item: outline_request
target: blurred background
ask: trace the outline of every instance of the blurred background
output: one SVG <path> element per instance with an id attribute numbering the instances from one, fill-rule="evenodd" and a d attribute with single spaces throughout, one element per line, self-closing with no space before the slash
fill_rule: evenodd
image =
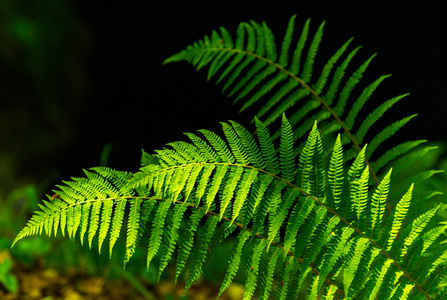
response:
<path id="1" fill-rule="evenodd" d="M 378 53 L 367 73 L 364 82 L 370 82 L 384 74 L 393 74 L 376 93 L 376 98 L 384 100 L 408 92 L 412 94 L 392 111 L 396 118 L 419 112 L 419 117 L 399 133 L 403 140 L 424 138 L 434 141 L 446 141 L 445 81 L 447 66 L 447 12 L 426 0 L 418 6 L 407 6 L 403 0 L 385 4 L 371 1 L 267 1 L 138 1 L 113 3 L 37 0 L 24 1 L 2 0 L 0 6 L 0 232 L 0 292 L 20 294 L 18 269 L 57 269 L 70 264 L 82 266 L 82 272 L 76 269 L 68 281 L 85 273 L 96 278 L 115 277 L 126 282 L 133 288 L 142 280 L 146 285 L 155 283 L 153 276 L 143 270 L 123 273 L 121 266 L 122 256 L 115 255 L 117 267 L 106 259 L 96 256 L 75 243 L 52 239 L 32 239 L 21 241 L 11 254 L 8 249 L 17 232 L 22 228 L 44 194 L 50 194 L 53 186 L 70 177 L 82 175 L 82 169 L 100 165 L 131 171 L 137 170 L 142 149 L 151 152 L 169 142 L 183 138 L 183 133 L 205 128 L 220 131 L 219 122 L 231 119 L 248 125 L 252 115 L 238 114 L 237 110 L 212 82 L 206 82 L 205 72 L 198 72 L 184 63 L 161 66 L 163 60 L 222 25 L 234 34 L 239 22 L 252 19 L 258 22 L 265 21 L 278 38 L 282 37 L 291 14 L 297 14 L 296 26 L 301 26 L 307 18 L 312 18 L 313 30 L 326 19 L 325 33 L 318 57 L 323 64 L 339 46 L 351 37 L 355 37 L 353 45 L 363 45 L 358 61 L 364 61 L 374 53 Z M 60 296 L 46 292 L 36 297 L 55 299 Z M 440 165 L 444 157 L 440 154 L 429 163 Z M 145 295 L 144 286 L 140 286 L 138 296 Z M 42 259 L 53 253 L 53 260 Z M 99 294 L 90 299 L 101 299 Z M 88 298 L 77 289 L 76 293 Z M 79 256 L 86 261 L 80 264 Z"/>

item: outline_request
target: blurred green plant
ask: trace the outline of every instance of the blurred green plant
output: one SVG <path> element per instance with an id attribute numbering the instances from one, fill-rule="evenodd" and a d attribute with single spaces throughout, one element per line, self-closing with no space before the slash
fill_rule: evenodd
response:
<path id="1" fill-rule="evenodd" d="M 11 273 L 12 260 L 9 251 L 5 250 L 6 251 L 0 251 L 0 284 L 2 284 L 6 289 L 15 294 L 17 293 L 18 289 L 18 282 L 16 277 L 12 274 Z"/>

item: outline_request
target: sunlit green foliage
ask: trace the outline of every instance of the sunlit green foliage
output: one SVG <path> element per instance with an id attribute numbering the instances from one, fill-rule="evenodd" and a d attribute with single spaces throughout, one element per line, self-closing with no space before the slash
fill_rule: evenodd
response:
<path id="1" fill-rule="evenodd" d="M 25 237 L 37 234 L 55 235 L 59 232 L 73 239 L 87 240 L 90 248 L 97 237 L 99 251 L 108 238 L 110 255 L 122 231 L 126 236 L 125 264 L 131 259 L 141 241 L 147 249 L 147 269 L 154 259 L 159 259 L 159 277 L 171 260 L 176 262 L 176 282 L 182 274 L 186 280 L 186 291 L 199 279 L 208 260 L 223 241 L 232 240 L 234 246 L 226 258 L 228 265 L 219 293 L 223 293 L 238 273 L 245 272 L 245 299 L 268 299 L 273 293 L 276 299 L 398 299 L 443 298 L 447 291 L 442 281 L 447 272 L 447 248 L 438 238 L 445 232 L 445 226 L 428 226 L 441 206 L 424 207 L 416 197 L 415 184 L 432 176 L 437 170 L 417 174 L 393 193 L 393 171 L 402 171 L 400 163 L 411 161 L 432 149 L 427 147 L 414 151 L 423 141 L 403 143 L 382 154 L 376 154 L 376 149 L 414 116 L 398 120 L 379 132 L 367 146 L 364 142 L 366 134 L 392 105 L 404 96 L 398 96 L 381 104 L 359 123 L 357 117 L 363 106 L 386 76 L 381 77 L 361 91 L 356 99 L 350 98 L 373 57 L 369 58 L 345 79 L 345 74 L 359 48 L 346 52 L 352 40 L 347 41 L 326 63 L 318 77 L 313 79 L 314 63 L 322 37 L 323 23 L 310 38 L 310 21 L 306 23 L 292 50 L 295 16 L 290 19 L 279 54 L 271 30 L 263 23 L 241 23 L 234 43 L 228 31 L 222 28 L 170 58 L 166 62 L 186 60 L 198 68 L 209 67 L 208 78 L 218 75 L 236 101 L 243 102 L 242 111 L 263 99 L 267 99 L 255 118 L 256 134 L 234 121 L 222 124 L 223 136 L 207 130 L 186 134 L 191 142 L 174 142 L 151 155 L 143 152 L 140 171 L 134 173 L 105 168 L 93 168 L 85 172 L 86 176 L 66 181 L 55 190 L 61 197 L 45 199 L 13 244 Z M 428 189 L 416 195 L 426 200 L 436 192 Z M 271 133 L 266 127 L 278 119 L 280 128 Z M 248 253 L 248 266 L 241 265 L 242 253 Z M 143 240 L 143 232 L 148 232 L 148 237 Z"/>

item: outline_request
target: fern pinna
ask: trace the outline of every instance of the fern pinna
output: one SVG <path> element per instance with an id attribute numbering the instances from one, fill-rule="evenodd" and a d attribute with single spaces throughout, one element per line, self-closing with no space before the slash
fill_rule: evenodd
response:
<path id="1" fill-rule="evenodd" d="M 300 35 L 294 38 L 296 15 L 290 19 L 279 51 L 272 31 L 265 23 L 243 22 L 239 25 L 235 38 L 223 27 L 165 60 L 164 64 L 181 61 L 185 61 L 200 69 L 208 67 L 208 78 L 217 77 L 217 83 L 223 83 L 223 89 L 230 97 L 234 97 L 234 103 L 242 102 L 240 111 L 251 108 L 257 111 L 256 116 L 267 125 L 279 120 L 283 113 L 287 113 L 293 132 L 293 139 L 299 141 L 295 150 L 295 154 L 299 153 L 304 145 L 305 140 L 301 139 L 311 128 L 317 119 L 322 135 L 334 139 L 341 130 L 341 142 L 347 149 L 344 157 L 345 161 L 351 161 L 361 150 L 361 146 L 372 131 L 379 132 L 371 138 L 365 156 L 373 184 L 377 186 L 379 182 L 378 178 L 385 175 L 391 163 L 405 158 L 406 162 L 401 164 L 408 166 L 408 154 L 427 141 L 423 140 L 410 141 L 398 145 L 386 152 L 379 148 L 385 141 L 390 138 L 416 115 L 411 115 L 396 121 L 381 130 L 378 126 L 378 121 L 385 116 L 387 111 L 409 94 L 396 96 L 382 103 L 371 111 L 361 110 L 372 97 L 374 92 L 389 75 L 381 76 L 361 90 L 355 91 L 375 55 L 371 56 L 357 67 L 353 66 L 360 47 L 348 51 L 352 38 L 344 43 L 324 64 L 319 74 L 315 75 L 314 67 L 318 51 L 322 41 L 324 21 L 318 28 L 314 35 L 310 35 L 310 20 L 306 21 Z M 437 172 L 430 171 L 412 179 L 417 183 Z M 400 199 L 391 196 L 390 202 L 394 204 Z M 427 146 L 418 151 L 428 151 L 433 148 Z M 273 138 L 279 137 L 279 131 L 275 131 Z M 413 154 L 413 157 L 420 157 L 420 153 Z M 391 207 L 388 203 L 388 212 L 391 213 Z M 400 167 L 395 173 L 403 172 Z M 358 116 L 363 112 L 362 121 Z"/>
<path id="2" fill-rule="evenodd" d="M 233 239 L 233 249 L 227 258 L 228 266 L 219 294 L 225 291 L 240 268 L 241 255 L 244 251 L 250 253 L 247 266 L 241 266 L 246 275 L 244 299 L 258 298 L 266 300 L 273 291 L 276 299 L 407 299 L 434 298 L 445 293 L 445 287 L 439 284 L 446 273 L 447 251 L 438 239 L 447 226 L 439 226 L 429 230 L 424 230 L 440 206 L 428 210 L 413 219 L 405 218 L 411 210 L 413 184 L 408 186 L 391 215 L 383 218 L 390 185 L 390 169 L 373 192 L 369 192 L 369 166 L 365 164 L 365 145 L 348 170 L 344 170 L 342 145 L 340 134 L 335 140 L 329 161 L 325 164 L 322 138 L 315 121 L 298 159 L 294 154 L 295 149 L 291 124 L 283 114 L 279 140 L 276 144 L 262 121 L 255 119 L 256 137 L 237 122 L 222 123 L 224 138 L 206 130 L 200 130 L 201 135 L 189 133 L 190 142 L 175 142 L 151 156 L 143 152 L 141 169 L 134 174 L 101 167 L 86 171 L 86 177 L 66 182 L 56 191 L 61 198 L 47 199 L 16 238 L 14 243 L 27 236 L 44 233 L 56 235 L 59 230 L 73 239 L 78 235 L 82 244 L 85 238 L 90 246 L 96 235 L 100 252 L 104 241 L 108 240 L 110 256 L 123 228 L 127 239 L 124 263 L 129 262 L 139 241 L 147 245 L 147 267 L 157 257 L 160 274 L 171 260 L 175 260 L 176 278 L 186 273 L 186 291 L 200 277 L 204 264 L 218 244 L 227 239 Z M 140 240 L 145 229 L 151 232 L 147 240 Z"/>

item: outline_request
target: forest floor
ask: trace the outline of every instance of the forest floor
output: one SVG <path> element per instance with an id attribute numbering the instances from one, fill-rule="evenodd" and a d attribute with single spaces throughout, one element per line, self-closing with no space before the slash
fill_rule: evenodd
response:
<path id="1" fill-rule="evenodd" d="M 73 269 L 69 270 L 63 274 L 55 269 L 47 269 L 38 266 L 28 267 L 15 263 L 11 272 L 17 278 L 19 288 L 17 294 L 9 293 L 0 283 L 0 299 L 5 300 L 107 300 L 122 300 L 127 299 L 144 300 L 148 299 L 199 300 L 216 299 L 219 287 L 204 281 L 200 282 L 194 286 L 184 295 L 184 287 L 180 285 L 175 286 L 173 282 L 162 281 L 153 286 L 141 286 L 137 287 L 125 278 L 113 280 L 105 280 L 100 277 L 91 276 L 83 274 L 80 270 Z M 233 283 L 219 299 L 228 300 L 242 299 L 244 289 L 242 285 Z"/>

